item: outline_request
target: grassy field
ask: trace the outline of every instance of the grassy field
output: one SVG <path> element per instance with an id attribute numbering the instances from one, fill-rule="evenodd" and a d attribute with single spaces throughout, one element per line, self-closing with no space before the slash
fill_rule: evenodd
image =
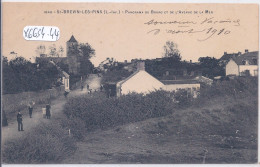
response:
<path id="1" fill-rule="evenodd" d="M 96 105 L 97 100 L 93 101 L 84 100 L 75 102 L 75 99 L 71 101 L 70 106 L 73 107 L 73 103 L 77 104 L 72 116 L 84 119 L 87 114 L 89 118 L 85 125 L 85 138 L 80 142 L 78 142 L 78 149 L 75 154 L 68 159 L 64 160 L 64 163 L 161 163 L 165 164 L 170 163 L 257 163 L 257 133 L 258 111 L 258 97 L 257 78 L 237 78 L 233 80 L 215 83 L 212 87 L 204 87 L 199 98 L 190 101 L 183 106 L 179 106 L 175 104 L 167 103 L 167 98 L 163 100 L 164 104 L 162 106 L 152 104 L 154 99 L 145 98 L 135 95 L 133 99 L 129 97 L 123 97 L 127 100 L 106 99 L 108 106 L 106 110 L 102 110 L 103 104 Z M 146 108 L 153 113 L 141 115 L 136 113 Z M 160 107 L 168 108 L 172 107 L 171 111 L 161 114 Z M 124 121 L 111 121 L 112 125 L 105 122 L 113 118 Z M 124 115 L 117 109 L 122 107 L 125 103 Z M 79 106 L 78 104 L 85 104 L 89 107 L 84 110 L 84 106 Z M 159 93 L 155 99 L 163 95 Z M 94 131 L 88 130 L 88 128 L 95 129 Z M 88 115 L 90 112 L 93 117 Z"/>
<path id="2" fill-rule="evenodd" d="M 59 115 L 56 120 L 34 128 L 30 134 L 17 140 L 8 142 L 5 146 L 3 154 L 5 163 L 69 163 L 73 164 L 84 163 L 108 163 L 110 164 L 119 163 L 123 164 L 128 163 L 154 163 L 158 164 L 179 163 L 257 163 L 257 138 L 258 106 L 258 82 L 257 78 L 237 78 L 233 80 L 214 83 L 211 87 L 203 87 L 200 92 L 200 96 L 196 99 L 188 98 L 187 92 L 175 94 L 162 91 L 158 91 L 145 96 L 138 94 L 132 94 L 118 98 L 106 98 L 102 92 L 95 92 L 91 95 L 84 95 L 77 97 L 68 98 L 63 110 L 64 114 Z M 176 99 L 182 99 L 182 102 L 176 103 Z M 70 129 L 71 134 L 68 134 L 68 129 Z"/>
<path id="3" fill-rule="evenodd" d="M 142 121 L 114 127 L 107 130 L 98 130 L 86 133 L 84 141 L 78 142 L 78 149 L 75 154 L 68 159 L 64 160 L 63 163 L 123 163 L 157 163 L 155 164 L 179 163 L 257 163 L 257 109 L 250 107 L 251 104 L 237 102 L 232 104 L 223 102 L 216 106 L 209 106 L 203 109 L 192 107 L 194 108 L 181 109 L 172 114 L 157 118 L 153 118 Z"/>

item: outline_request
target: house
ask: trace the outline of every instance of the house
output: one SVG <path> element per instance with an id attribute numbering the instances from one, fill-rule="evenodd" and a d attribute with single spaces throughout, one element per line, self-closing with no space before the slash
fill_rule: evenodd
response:
<path id="1" fill-rule="evenodd" d="M 213 81 L 212 79 L 202 76 L 199 76 L 195 77 L 195 79 L 196 80 L 200 83 L 206 85 L 212 85 Z"/>
<path id="2" fill-rule="evenodd" d="M 137 71 L 125 79 L 120 81 L 116 83 L 116 96 L 119 97 L 122 95 L 125 95 L 132 92 L 147 94 L 153 91 L 159 90 L 174 91 L 178 91 L 179 89 L 183 89 L 190 90 L 193 97 L 197 97 L 200 87 L 200 81 L 196 80 L 197 79 L 189 80 L 161 80 L 161 81 L 151 75 L 145 71 L 145 67 L 144 62 L 139 62 L 137 65 Z"/>
<path id="3" fill-rule="evenodd" d="M 258 76 L 258 51 L 252 52 L 248 52 L 248 50 L 245 50 L 245 53 L 237 57 L 232 57 L 226 65 L 226 76 L 232 75 L 239 76 Z"/>
<path id="4" fill-rule="evenodd" d="M 70 91 L 69 82 L 69 78 L 70 78 L 69 74 L 68 74 L 64 71 L 62 71 L 62 82 L 64 86 L 66 92 L 69 92 Z"/>
<path id="5" fill-rule="evenodd" d="M 194 79 L 190 80 L 161 80 L 161 81 L 164 85 L 162 89 L 168 91 L 172 92 L 173 91 L 177 91 L 181 89 L 184 89 L 189 91 L 194 98 L 196 98 L 198 95 L 200 88 L 200 82 L 197 80 Z"/>
<path id="6" fill-rule="evenodd" d="M 45 54 L 40 54 L 40 57 L 36 57 L 36 63 L 42 60 L 46 60 L 55 62 L 56 64 L 58 63 L 62 63 L 68 65 L 69 69 L 69 73 L 71 74 L 75 74 L 75 75 L 79 74 L 80 70 L 81 58 L 83 56 L 79 55 L 82 54 L 78 51 L 81 43 L 78 42 L 73 35 L 72 35 L 70 39 L 66 42 L 67 54 L 67 56 L 65 57 L 57 57 L 49 56 Z"/>
<path id="7" fill-rule="evenodd" d="M 223 66 L 227 66 L 226 65 L 229 61 L 231 58 L 235 58 L 241 55 L 241 52 L 235 53 L 230 53 L 224 52 L 224 54 L 219 60 L 219 65 L 223 67 Z"/>
<path id="8" fill-rule="evenodd" d="M 70 75 L 64 71 L 57 65 L 56 64 L 54 61 L 50 61 L 50 63 L 52 63 L 57 69 L 59 71 L 60 77 L 59 79 L 64 86 L 65 91 L 68 92 L 70 91 L 69 83 Z"/>
<path id="9" fill-rule="evenodd" d="M 125 95 L 129 93 L 135 92 L 138 93 L 142 93 L 146 94 L 153 91 L 161 89 L 164 85 L 164 84 L 145 71 L 144 64 L 144 62 L 140 62 L 137 66 L 137 71 L 125 79 L 121 81 L 117 82 L 116 87 L 117 97 L 122 96 L 120 95 Z"/>

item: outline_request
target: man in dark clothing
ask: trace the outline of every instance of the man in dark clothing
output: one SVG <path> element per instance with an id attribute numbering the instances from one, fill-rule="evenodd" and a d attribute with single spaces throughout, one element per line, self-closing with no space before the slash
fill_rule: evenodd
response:
<path id="1" fill-rule="evenodd" d="M 28 109 L 29 109 L 29 113 L 31 119 L 32 117 L 32 115 L 33 107 L 30 105 Z"/>
<path id="2" fill-rule="evenodd" d="M 18 129 L 18 131 L 24 131 L 23 128 L 22 117 L 22 113 L 21 115 L 20 110 L 17 115 Z"/>
<path id="3" fill-rule="evenodd" d="M 51 107 L 50 104 L 47 104 L 46 107 L 46 115 L 47 119 L 50 119 L 51 114 L 50 111 Z"/>
<path id="4" fill-rule="evenodd" d="M 69 93 L 70 92 L 66 91 L 65 90 L 64 97 L 67 98 L 67 96 Z"/>
<path id="5" fill-rule="evenodd" d="M 83 91 L 84 86 L 82 84 L 81 87 L 81 91 Z"/>

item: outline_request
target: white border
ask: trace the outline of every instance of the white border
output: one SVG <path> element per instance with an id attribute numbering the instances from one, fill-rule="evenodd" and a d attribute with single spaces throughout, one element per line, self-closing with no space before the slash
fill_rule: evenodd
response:
<path id="1" fill-rule="evenodd" d="M 102 166 L 113 167 L 120 167 L 124 166 L 131 167 L 131 166 L 138 167 L 143 166 L 141 167 L 160 166 L 165 166 L 169 167 L 176 166 L 184 166 L 182 167 L 190 166 L 194 167 L 205 166 L 205 167 L 212 166 L 222 166 L 227 167 L 232 166 L 232 167 L 236 166 L 241 167 L 255 167 L 255 166 L 259 167 L 260 161 L 260 139 L 259 141 L 260 133 L 260 114 L 258 113 L 258 164 L 165 164 L 167 165 L 161 164 L 132 164 L 126 165 L 114 164 L 108 165 L 110 164 L 104 164 L 100 165 L 94 164 L 60 164 L 54 165 L 36 164 L 32 165 L 28 164 L 14 164 L 10 165 L 6 164 L 0 164 L 4 167 L 31 167 L 40 166 L 45 167 L 43 166 L 50 167 L 61 167 L 65 166 L 69 167 L 73 166 L 80 167 L 86 166 L 91 167 L 98 167 Z M 76 2 L 78 3 L 83 2 L 88 2 L 109 3 L 223 3 L 230 4 L 234 3 L 251 4 L 259 4 L 258 9 L 259 11 L 260 5 L 260 1 L 258 0 L 125 0 L 127 1 L 121 0 L 113 0 L 115 1 L 107 0 L 2 0 L 2 2 L 63 2 L 67 3 Z M 259 112 L 260 106 L 260 101 L 259 97 L 260 93 L 260 88 L 259 75 L 258 80 L 258 110 Z M 260 46 L 260 34 L 258 30 L 259 37 L 258 35 L 259 46 L 258 50 L 259 52 Z M 1 26 L 2 24 L 2 14 L 3 16 L 2 9 L 2 4 L 1 7 Z M 258 27 L 259 27 L 260 20 L 259 18 Z M 1 30 L 1 39 L 2 37 L 2 28 Z M 2 70 L 1 68 L 1 72 L 2 74 Z M 259 14 L 258 17 L 260 18 Z M 1 49 L 2 51 L 2 46 Z"/>
<path id="2" fill-rule="evenodd" d="M 114 2 L 123 3 L 251 3 L 260 4 L 259 0 L 125 0 L 127 1 L 121 0 L 112 0 L 114 1 L 108 0 L 2 0 L 2 2 L 69 2 L 67 3 L 74 2 L 109 2 L 116 3 Z"/>

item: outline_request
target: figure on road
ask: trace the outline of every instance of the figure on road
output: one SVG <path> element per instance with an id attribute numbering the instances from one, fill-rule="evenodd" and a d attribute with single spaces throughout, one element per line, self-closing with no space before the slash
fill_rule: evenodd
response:
<path id="1" fill-rule="evenodd" d="M 64 92 L 64 97 L 67 98 L 67 95 L 70 93 L 67 91 Z"/>
<path id="2" fill-rule="evenodd" d="M 87 83 L 87 88 L 89 91 L 89 85 Z"/>
<path id="3" fill-rule="evenodd" d="M 22 116 L 21 112 L 19 110 L 17 116 L 18 127 L 18 131 L 25 131 L 23 129 Z"/>
<path id="4" fill-rule="evenodd" d="M 30 118 L 32 118 L 32 114 L 33 108 L 31 105 L 29 105 L 28 110 L 29 110 L 29 114 Z"/>
<path id="5" fill-rule="evenodd" d="M 30 118 L 32 118 L 33 106 L 35 103 L 33 101 L 29 103 L 28 109 Z"/>
<path id="6" fill-rule="evenodd" d="M 82 92 L 84 87 L 82 83 L 81 88 L 81 90 Z"/>
<path id="7" fill-rule="evenodd" d="M 103 85 L 100 86 L 100 90 L 102 93 L 103 89 Z"/>
<path id="8" fill-rule="evenodd" d="M 47 104 L 46 107 L 46 118 L 49 119 L 50 119 L 51 113 L 51 108 L 50 104 Z"/>

